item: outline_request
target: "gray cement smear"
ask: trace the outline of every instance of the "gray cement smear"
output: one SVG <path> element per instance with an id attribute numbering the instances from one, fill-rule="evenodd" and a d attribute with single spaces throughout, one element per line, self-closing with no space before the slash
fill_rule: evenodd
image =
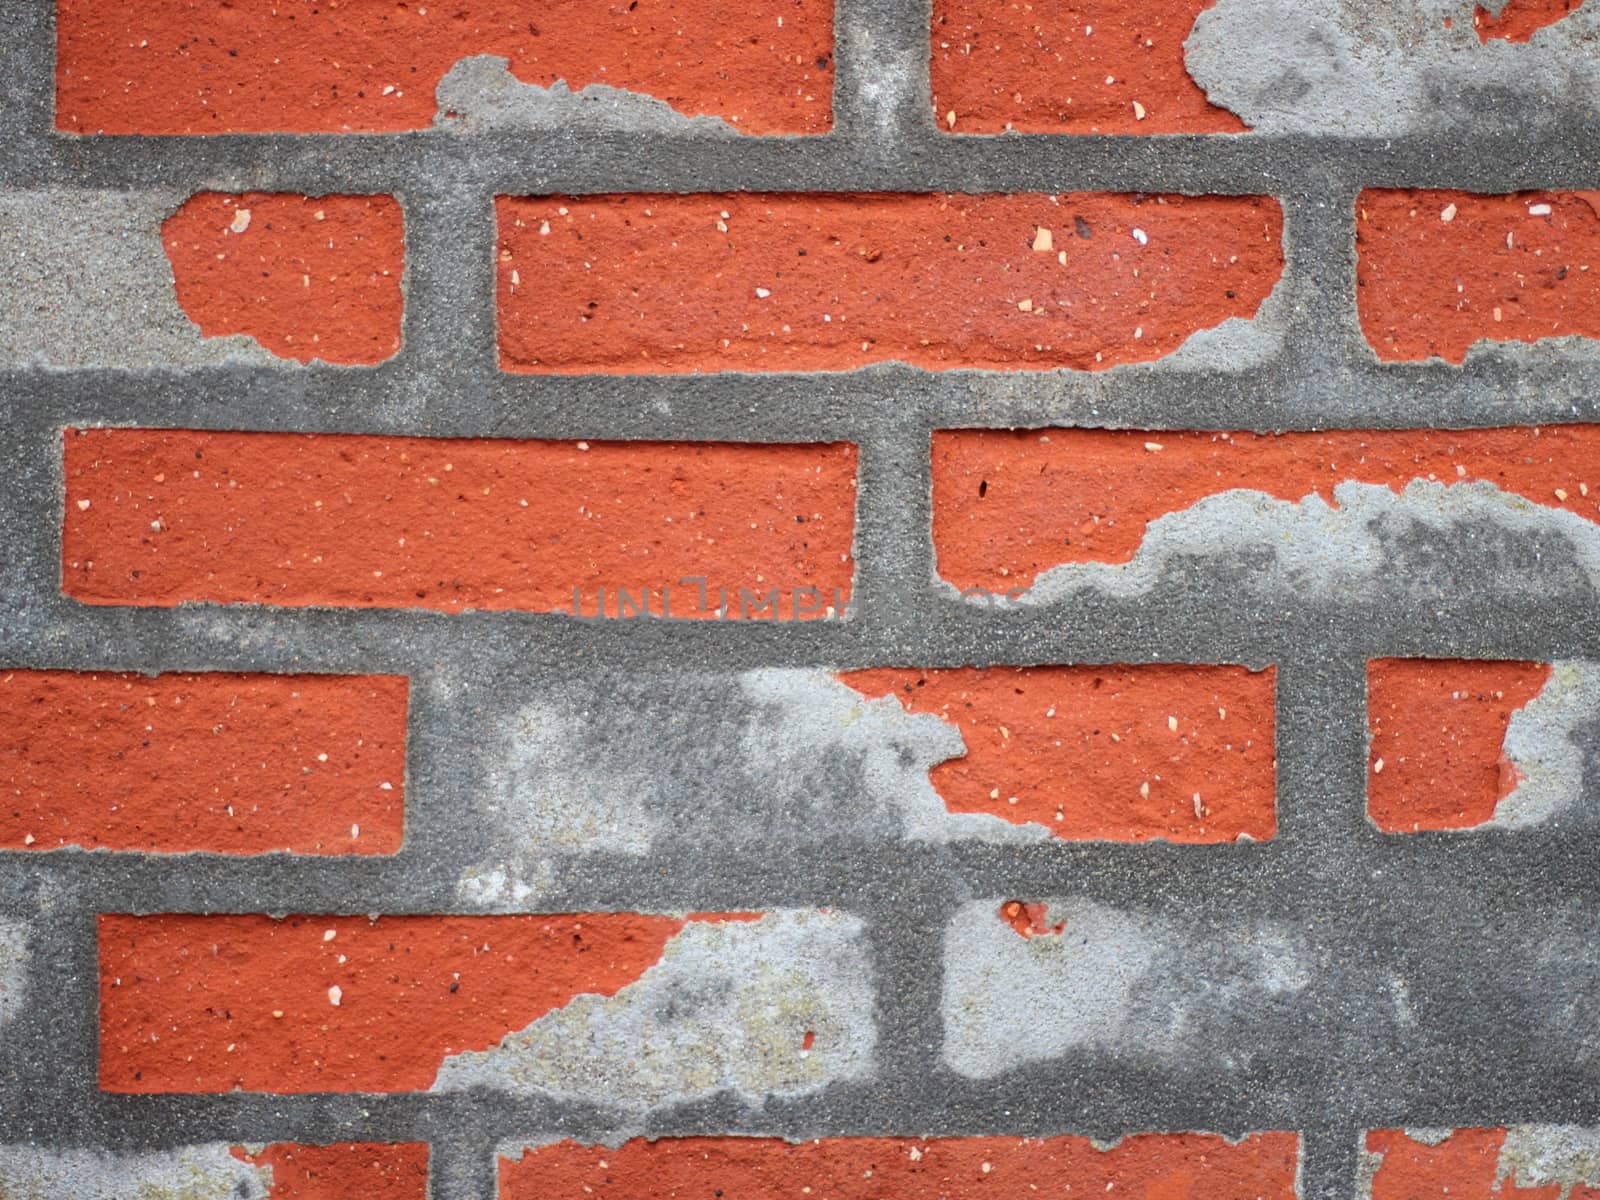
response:
<path id="1" fill-rule="evenodd" d="M 1150 364 L 1120 364 L 1111 370 L 1134 370 L 1140 367 L 1158 367 L 1235 373 L 1263 366 L 1277 358 L 1285 347 L 1293 309 L 1291 273 L 1286 267 L 1271 291 L 1251 318 L 1230 317 L 1215 326 L 1194 331 L 1172 353 Z"/>
<path id="2" fill-rule="evenodd" d="M 1493 817 L 1485 826 L 1514 828 L 1539 824 L 1567 815 L 1592 819 L 1595 815 L 1584 811 L 1584 748 L 1575 735 L 1600 729 L 1600 662 L 1565 660 L 1553 663 L 1551 676 L 1537 696 L 1511 717 L 1503 744 L 1504 755 L 1524 776 L 1515 789 L 1498 804 Z"/>
<path id="3" fill-rule="evenodd" d="M 545 89 L 516 79 L 506 58 L 487 54 L 464 57 L 439 82 L 435 94 L 437 106 L 434 128 L 466 133 L 555 129 L 729 137 L 743 136 L 735 126 L 713 115 L 686 116 L 663 101 L 648 95 L 595 83 L 574 92 L 562 80 Z"/>
<path id="4" fill-rule="evenodd" d="M 1600 28 L 1600 11 L 1588 3 L 1519 44 L 1493 39 L 1481 45 L 1472 24 L 1473 0 L 1340 0 L 1309 6 L 1297 0 L 1222 0 L 1198 16 L 1185 43 L 1187 71 L 1213 102 L 1239 115 L 1252 129 L 1262 132 L 1313 132 L 1352 136 L 1388 136 L 1462 128 L 1479 133 L 1543 111 L 1552 122 L 1560 112 L 1593 107 L 1600 94 L 1600 57 L 1595 54 Z"/>
<path id="5" fill-rule="evenodd" d="M 265 1200 L 271 1194 L 272 1168 L 252 1165 L 233 1157 L 227 1144 L 207 1144 L 173 1150 L 139 1153 L 113 1153 L 89 1149 L 46 1149 L 32 1146 L 0 1145 L 0 1196 L 7 1200 Z"/>
<path id="6" fill-rule="evenodd" d="M 855 797 L 844 791 L 832 827 L 854 826 L 862 837 L 893 835 L 912 841 L 939 842 L 972 839 L 994 842 L 1030 842 L 1049 837 L 1048 827 L 1037 823 L 1013 823 L 987 814 L 951 813 L 929 779 L 928 772 L 939 763 L 966 755 L 966 747 L 958 729 L 931 713 L 911 714 L 892 696 L 869 699 L 823 671 L 800 669 L 764 669 L 740 675 L 740 688 L 766 719 L 747 726 L 742 744 L 751 762 L 767 764 L 785 776 L 802 771 L 808 762 L 844 758 L 859 765 L 860 789 Z"/>
<path id="7" fill-rule="evenodd" d="M 637 1114 L 728 1092 L 754 1107 L 770 1098 L 799 1096 L 872 1075 L 875 1040 L 873 980 L 860 919 L 829 911 L 781 910 L 752 921 L 691 922 L 667 944 L 659 962 L 614 996 L 582 995 L 505 1038 L 497 1047 L 447 1057 L 432 1088 L 446 1093 L 478 1086 L 521 1094 L 540 1094 Z M 808 1031 L 815 1036 L 810 1051 L 802 1045 Z"/>
<path id="8" fill-rule="evenodd" d="M 1334 505 L 1315 494 L 1289 502 L 1252 489 L 1229 489 L 1151 521 L 1133 558 L 1125 563 L 1068 563 L 1049 568 L 1012 600 L 972 595 L 967 602 L 988 607 L 1061 603 L 1087 591 L 1117 598 L 1141 597 L 1199 566 L 1249 593 L 1337 601 L 1391 599 L 1396 593 L 1427 597 L 1455 593 L 1550 597 L 1565 593 L 1589 594 L 1600 587 L 1600 525 L 1480 481 L 1449 484 L 1416 478 L 1398 493 L 1386 486 L 1347 481 L 1333 485 Z M 958 595 L 957 588 L 945 582 L 946 595 Z"/>
<path id="9" fill-rule="evenodd" d="M 161 224 L 187 197 L 187 193 L 165 190 L 128 193 L 57 189 L 0 192 L 0 365 L 57 369 L 195 367 L 232 363 L 253 365 L 285 363 L 243 334 L 208 339 L 178 305 L 172 271 L 161 242 Z"/>
<path id="10" fill-rule="evenodd" d="M 4 1042 L 3 1027 L 22 1010 L 27 981 L 27 972 L 29 961 L 28 928 L 19 922 L 0 919 L 0 1045 Z"/>
<path id="11" fill-rule="evenodd" d="M 823 669 L 766 669 L 741 673 L 611 674 L 597 682 L 549 680 L 534 699 L 519 704 L 491 741 L 479 794 L 479 815 L 487 833 L 484 857 L 462 876 L 458 895 L 469 905 L 511 909 L 530 903 L 549 885 L 557 858 L 587 852 L 641 856 L 669 844 L 749 848 L 842 841 L 1027 842 L 1048 838 L 1046 826 L 949 811 L 928 778 L 931 767 L 967 752 L 959 731 L 933 714 L 910 714 L 892 697 L 867 699 Z"/>
<path id="12" fill-rule="evenodd" d="M 1228 1070 L 1246 1066 L 1260 1043 L 1245 1034 L 1307 987 L 1312 975 L 1309 952 L 1290 927 L 1262 919 L 1196 936 L 1173 921 L 1074 898 L 1047 903 L 1047 924 L 1064 923 L 1063 931 L 1024 938 L 1000 918 L 1001 898 L 963 904 L 944 935 L 943 1062 L 964 1077 L 983 1079 L 1074 1051 L 1102 1052 L 1129 1058 L 1154 1058 L 1167 1067 L 1185 1061 Z"/>
<path id="13" fill-rule="evenodd" d="M 1500 1151 L 1496 1187 L 1503 1190 L 1509 1180 L 1517 1188 L 1560 1186 L 1557 1200 L 1565 1200 L 1579 1185 L 1600 1186 L 1600 1128 L 1540 1124 L 1509 1127 Z"/>

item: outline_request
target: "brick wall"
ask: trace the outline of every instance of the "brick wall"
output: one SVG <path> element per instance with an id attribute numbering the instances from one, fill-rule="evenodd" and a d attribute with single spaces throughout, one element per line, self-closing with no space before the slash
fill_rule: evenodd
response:
<path id="1" fill-rule="evenodd" d="M 1283 0 L 525 2 L 521 0 L 37 0 L 0 10 L 0 1037 L 0 1197 L 36 1200 L 468 1200 L 1116 1195 L 1193 1200 L 1600 1196 L 1600 339 L 1599 1 L 1401 0 L 1315 9 Z"/>

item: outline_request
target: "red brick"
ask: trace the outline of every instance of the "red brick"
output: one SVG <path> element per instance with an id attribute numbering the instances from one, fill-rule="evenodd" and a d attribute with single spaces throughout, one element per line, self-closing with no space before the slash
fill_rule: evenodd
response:
<path id="1" fill-rule="evenodd" d="M 1370 738 L 1367 793 L 1368 816 L 1385 832 L 1468 828 L 1490 820 L 1497 804 L 1516 787 L 1521 778 L 1501 748 L 1512 714 L 1535 697 L 1552 674 L 1549 664 L 1512 661 L 1384 659 L 1368 663 L 1368 715 Z"/>
<path id="2" fill-rule="evenodd" d="M 941 129 L 962 133 L 1028 132 L 1090 134 L 1231 133 L 1247 128 L 1236 115 L 1211 103 L 1186 70 L 1183 44 L 1200 12 L 1211 7 L 1215 0 L 1009 0 L 1001 5 L 972 0 L 934 0 L 931 70 L 935 117 Z"/>
<path id="3" fill-rule="evenodd" d="M 12 670 L 0 676 L 0 848 L 41 850 L 72 846 L 128 851 L 258 853 L 278 850 L 309 854 L 389 854 L 402 842 L 408 680 L 395 676 L 196 674 L 141 675 Z"/>
<path id="4" fill-rule="evenodd" d="M 923 368 L 1096 369 L 1163 357 L 1194 333 L 1232 317 L 1251 318 L 1282 273 L 1282 210 L 1271 198 L 1078 195 L 660 195 L 500 198 L 499 324 L 502 367 L 538 373 L 846 370 L 881 361 L 903 361 Z M 1041 229 L 1050 231 L 1050 250 L 1034 250 Z"/>
<path id="5" fill-rule="evenodd" d="M 163 224 L 162 235 L 181 306 L 207 337 L 244 333 L 281 357 L 352 365 L 375 364 L 393 355 L 400 347 L 403 303 L 404 234 L 402 209 L 391 196 L 323 196 L 203 193 L 190 198 Z"/>
<path id="6" fill-rule="evenodd" d="M 851 585 L 856 451 L 850 444 L 762 445 L 624 442 L 602 443 L 102 429 L 68 431 L 65 442 L 64 590 L 86 603 L 160 605 L 197 601 L 372 607 L 572 611 L 577 588 L 583 613 L 593 615 L 598 589 L 640 591 L 668 588 L 674 616 L 715 616 L 718 589 L 759 597 L 779 588 L 779 616 L 818 615 L 802 588 L 847 602 Z M 709 604 L 699 608 L 696 588 L 678 582 L 690 576 L 706 578 Z"/>
<path id="7" fill-rule="evenodd" d="M 1129 562 L 1139 547 L 1150 521 L 1231 489 L 1249 489 L 1291 502 L 1316 494 L 1331 502 L 1333 485 L 1349 480 L 1399 489 L 1413 479 L 1436 479 L 1445 483 L 1483 480 L 1542 505 L 1600 523 L 1600 425 L 1465 430 L 1350 431 L 1276 434 L 1131 431 L 1085 429 L 936 431 L 933 436 L 933 533 L 940 577 L 959 588 L 1001 593 L 1029 587 L 1041 572 L 1064 563 Z"/>
<path id="8" fill-rule="evenodd" d="M 685 115 L 718 115 L 748 133 L 819 133 L 831 127 L 832 0 L 659 0 L 641 9 L 635 4 L 596 5 L 576 0 L 457 0 L 449 4 L 320 3 L 314 0 L 219 2 L 215 0 L 57 0 L 56 128 L 67 132 L 163 134 L 388 132 L 429 128 L 436 114 L 435 87 L 462 57 L 489 54 L 508 59 L 517 80 L 544 88 L 563 80 L 574 90 L 596 83 L 651 94 Z"/>
<path id="9" fill-rule="evenodd" d="M 1213 1134 L 1143 1134 L 1126 1137 L 1104 1150 L 1085 1137 L 847 1138 L 792 1143 L 773 1139 L 739 1137 L 635 1139 L 613 1148 L 563 1141 L 524 1151 L 520 1158 L 500 1158 L 500 1200 L 673 1200 L 725 1195 L 743 1200 L 789 1200 L 802 1190 L 833 1200 L 1022 1200 L 1045 1195 L 1114 1195 L 1139 1200 L 1293 1200 L 1299 1147 L 1296 1134 L 1259 1132 L 1233 1142 Z"/>
<path id="10" fill-rule="evenodd" d="M 1506 0 L 1498 15 L 1481 5 L 1475 5 L 1473 23 L 1481 44 L 1493 39 L 1522 43 L 1529 42 L 1536 32 L 1557 22 L 1578 9 L 1585 0 Z"/>
<path id="11" fill-rule="evenodd" d="M 1403 1130 L 1373 1130 L 1366 1134 L 1365 1147 L 1368 1153 L 1379 1157 L 1371 1189 L 1371 1200 L 1600 1200 L 1600 1188 L 1578 1184 L 1567 1190 L 1560 1185 L 1519 1188 L 1512 1179 L 1500 1179 L 1500 1152 L 1506 1138 L 1505 1129 L 1457 1129 L 1435 1146 L 1409 1138 Z"/>
<path id="12" fill-rule="evenodd" d="M 1534 192 L 1487 196 L 1455 191 L 1367 191 L 1358 198 L 1358 310 L 1365 337 L 1379 358 L 1388 361 L 1420 361 L 1435 356 L 1460 364 L 1475 341 L 1527 342 L 1566 336 L 1600 337 L 1600 192 Z M 1548 206 L 1548 214 L 1529 211 Z"/>
<path id="13" fill-rule="evenodd" d="M 429 1145 L 422 1143 L 346 1143 L 326 1145 L 271 1144 L 253 1153 L 243 1146 L 232 1149 L 235 1156 L 250 1164 L 272 1169 L 271 1200 L 428 1200 Z"/>
<path id="14" fill-rule="evenodd" d="M 845 673 L 841 681 L 868 696 L 893 695 L 908 711 L 933 713 L 959 729 L 968 752 L 932 768 L 929 779 L 952 812 L 984 813 L 1015 823 L 1041 823 L 1059 838 L 1207 843 L 1270 838 L 1275 831 L 1274 672 L 1224 666 L 1153 665 L 1132 667 L 1042 666 L 914 670 L 874 669 Z"/>
<path id="15" fill-rule="evenodd" d="M 657 962 L 667 941 L 691 920 L 724 918 L 704 914 L 683 918 L 610 913 L 527 916 L 270 917 L 253 915 L 100 916 L 100 1085 L 118 1093 L 321 1092 L 397 1092 L 427 1089 L 447 1054 L 487 1048 L 579 994 L 613 995 Z"/>

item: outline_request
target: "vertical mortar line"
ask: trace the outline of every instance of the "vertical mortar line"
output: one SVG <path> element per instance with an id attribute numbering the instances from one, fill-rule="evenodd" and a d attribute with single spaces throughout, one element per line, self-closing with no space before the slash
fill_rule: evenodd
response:
<path id="1" fill-rule="evenodd" d="M 497 1151 L 486 1123 L 470 1118 L 470 1113 L 462 1111 L 463 1106 L 451 1103 L 436 1103 L 430 1107 L 427 1137 L 429 1144 L 429 1200 L 495 1200 L 497 1193 Z"/>
<path id="2" fill-rule="evenodd" d="M 496 344 L 495 212 L 492 194 L 467 172 L 452 178 L 424 183 L 404 190 L 406 287 L 402 358 L 425 389 L 415 398 L 421 405 L 434 401 L 447 408 L 458 401 L 458 392 L 469 388 L 486 402 L 489 383 L 497 373 Z"/>
<path id="3" fill-rule="evenodd" d="M 1374 832 L 1365 817 L 1366 752 L 1366 660 L 1358 653 L 1283 658 L 1277 665 L 1276 729 L 1278 841 L 1283 849 L 1332 871 L 1329 883 L 1346 876 L 1342 865 L 1360 852 Z"/>
<path id="4" fill-rule="evenodd" d="M 1301 394 L 1292 401 L 1315 426 L 1323 417 L 1351 409 L 1353 398 L 1344 382 L 1352 367 L 1371 357 L 1360 329 L 1356 309 L 1355 252 L 1355 198 L 1359 189 L 1325 170 L 1310 170 L 1299 176 L 1279 198 L 1285 217 L 1285 280 L 1279 285 L 1288 288 L 1289 311 L 1284 354 L 1289 375 Z"/>
<path id="5" fill-rule="evenodd" d="M 90 1143 L 104 1140 L 94 1126 L 106 1118 L 98 1087 L 98 955 L 95 912 L 71 895 L 34 889 L 35 909 L 21 917 L 27 923 L 29 952 L 24 968 L 20 1012 L 4 1026 L 5 1102 L 0 1104 L 7 1141 L 40 1141 L 47 1144 L 76 1136 Z"/>
<path id="6" fill-rule="evenodd" d="M 902 393 L 902 404 L 886 413 L 877 427 L 867 426 L 857 440 L 859 451 L 856 536 L 855 541 L 856 575 L 852 598 L 853 620 L 882 637 L 884 625 L 912 631 L 927 619 L 933 587 L 930 432 L 923 415 L 924 405 L 913 384 Z"/>
<path id="7" fill-rule="evenodd" d="M 865 919 L 875 968 L 875 1015 L 878 1035 L 875 1053 L 875 1089 L 879 1097 L 879 1127 L 862 1133 L 917 1133 L 911 1124 L 928 1087 L 928 1081 L 942 1071 L 943 1018 L 942 1013 L 944 932 L 958 900 L 954 874 L 942 871 L 937 877 L 902 870 L 885 874 L 872 901 L 858 906 L 857 913 Z"/>
<path id="8" fill-rule="evenodd" d="M 932 132 L 929 56 L 932 0 L 836 0 L 834 10 L 834 131 L 837 136 L 865 143 L 856 154 L 894 156 L 906 141 L 925 141 Z"/>
<path id="9" fill-rule="evenodd" d="M 1352 1127 L 1335 1127 L 1302 1131 L 1298 1200 L 1350 1200 L 1357 1195 L 1357 1188 L 1362 1131 Z"/>
<path id="10" fill-rule="evenodd" d="M 0 475 L 6 482 L 0 493 L 0 613 L 0 660 L 39 650 L 43 628 L 63 617 L 64 611 L 77 606 L 61 594 L 61 533 L 63 502 L 62 438 L 57 422 L 37 413 L 24 416 L 19 411 L 6 419 L 9 436 L 0 456 Z M 30 396 L 16 397 L 19 410 L 28 407 Z"/>
<path id="11" fill-rule="evenodd" d="M 0 19 L 0 44 L 4 49 L 5 72 L 0 77 L 0 173 L 8 179 L 17 175 L 34 176 L 55 166 L 56 148 L 52 141 L 55 107 L 55 32 L 54 25 L 55 5 L 36 1 L 7 5 Z"/>

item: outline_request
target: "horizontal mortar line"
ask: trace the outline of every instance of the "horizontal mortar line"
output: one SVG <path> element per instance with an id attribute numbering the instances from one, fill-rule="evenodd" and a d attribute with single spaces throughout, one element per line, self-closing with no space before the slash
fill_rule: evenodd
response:
<path id="1" fill-rule="evenodd" d="M 425 1139 L 470 1121 L 494 1142 L 543 1135 L 591 1140 L 632 1125 L 640 1136 L 742 1135 L 791 1137 L 838 1136 L 1110 1135 L 1140 1130 L 1209 1131 L 1233 1134 L 1272 1129 L 1316 1133 L 1334 1123 L 1354 1121 L 1370 1129 L 1417 1123 L 1418 1106 L 1375 1098 L 1330 1101 L 1320 1081 L 1282 1080 L 1279 1085 L 1306 1120 L 1285 1121 L 1279 1095 L 1252 1096 L 1242 1080 L 1232 1096 L 1151 1095 L 1132 1102 L 1123 1098 L 1082 1102 L 1119 1067 L 1113 1062 L 1040 1064 L 1013 1077 L 969 1081 L 942 1069 L 935 1100 L 890 1074 L 864 1083 L 839 1082 L 806 1097 L 770 1101 L 764 1113 L 730 1099 L 689 1102 L 643 1117 L 558 1098 L 479 1090 L 471 1093 L 266 1093 L 119 1095 L 64 1089 L 56 1095 L 29 1097 L 28 1116 L 53 1110 L 52 1136 L 87 1127 L 117 1146 L 183 1144 L 198 1127 L 250 1141 L 292 1139 L 298 1130 L 353 1129 L 396 1140 Z M 1492 1105 L 1466 1099 L 1474 1084 L 1464 1079 L 1459 1102 L 1449 1096 L 1426 1106 L 1430 1122 L 1501 1124 L 1530 1119 L 1600 1118 L 1600 1098 L 1573 1102 L 1502 1084 Z M 1381 1064 L 1382 1055 L 1340 1059 L 1346 1070 Z M 1005 1099 L 1021 1090 L 1030 1098 L 1017 1117 Z M 1173 1084 L 1192 1081 L 1187 1072 L 1167 1072 Z M 861 1111 L 874 1114 L 866 1121 L 835 1115 Z M 1062 1099 L 1074 1117 L 1058 1119 Z"/>
<path id="2" fill-rule="evenodd" d="M 1271 623 L 1255 617 L 1252 594 L 1212 595 L 1200 617 L 1182 595 L 1111 603 L 1092 597 L 996 617 L 927 591 L 887 622 L 867 616 L 841 622 L 585 620 L 550 614 L 197 605 L 171 608 L 77 606 L 53 593 L 21 608 L 57 628 L 48 647 L 39 645 L 29 627 L 0 636 L 0 654 L 10 666 L 72 664 L 110 671 L 110 662 L 158 667 L 166 663 L 280 664 L 290 658 L 298 668 L 327 670 L 394 662 L 498 664 L 514 653 L 529 670 L 562 665 L 572 653 L 624 653 L 639 667 L 679 668 L 688 654 L 700 669 L 744 669 L 751 666 L 950 665 L 1159 662 L 1236 662 L 1252 665 L 1295 656 L 1302 637 L 1314 632 L 1332 652 L 1374 656 L 1446 653 L 1466 644 L 1481 657 L 1582 657 L 1600 654 L 1600 627 L 1572 621 L 1569 606 L 1486 597 L 1472 602 L 1432 602 L 1423 616 L 1395 604 L 1279 606 Z M 1495 618 L 1462 642 L 1461 622 L 1487 613 Z M 389 648 L 408 645 L 403 656 Z"/>
<path id="3" fill-rule="evenodd" d="M 874 1114 L 871 1119 L 821 1118 L 810 1112 L 783 1113 L 774 1109 L 817 1107 L 833 1094 L 833 1088 L 799 1101 L 778 1101 L 765 1113 L 746 1107 L 730 1122 L 724 1109 L 707 1118 L 668 1109 L 645 1117 L 563 1100 L 502 1093 L 265 1093 L 124 1095 L 97 1093 L 57 1099 L 43 1110 L 60 1114 L 47 1133 L 30 1138 L 31 1146 L 73 1148 L 86 1128 L 100 1133 L 96 1143 L 119 1150 L 167 1148 L 214 1140 L 262 1141 L 323 1140 L 331 1132 L 348 1139 L 395 1141 L 446 1139 L 466 1120 L 492 1143 L 568 1138 L 598 1141 L 621 1127 L 640 1137 L 776 1137 L 805 1142 L 814 1137 L 891 1137 L 1036 1136 L 1045 1129 L 1053 1136 L 1100 1136 L 1111 1132 L 1102 1121 L 1054 1120 L 1038 1113 L 1015 1121 L 996 1115 L 977 1123 L 950 1118 L 934 1101 L 905 1101 L 889 1083 L 836 1085 Z M 1297 1126 L 1263 1125 L 1249 1118 L 1263 1114 L 1261 1102 L 1242 1101 L 1227 1112 L 1211 1105 L 1214 1119 L 1186 1132 L 1245 1133 L 1279 1129 L 1306 1134 L 1330 1131 L 1323 1118 Z M 1393 1119 L 1389 1111 L 1374 1106 L 1368 1127 L 1382 1127 Z M 1168 1132 L 1137 1127 L 1119 1132 Z M 31 1113 L 33 1098 L 17 1098 Z"/>
<path id="4" fill-rule="evenodd" d="M 1573 120 L 1531 132 L 1464 137 L 1457 131 L 1387 138 L 1352 138 L 1318 134 L 1180 135 L 915 135 L 888 141 L 843 135 L 735 139 L 594 133 L 575 141 L 568 131 L 457 136 L 435 133 L 82 137 L 55 135 L 25 158 L 0 165 L 0 186 L 167 186 L 175 179 L 203 180 L 205 187 L 410 190 L 418 179 L 449 178 L 507 193 L 672 190 L 878 191 L 1179 190 L 1241 195 L 1300 189 L 1332 174 L 1383 187 L 1457 187 L 1500 190 L 1600 187 L 1600 135 L 1580 113 Z"/>
<path id="5" fill-rule="evenodd" d="M 1272 623 L 1253 617 L 1254 597 L 1244 594 L 1228 599 L 1214 598 L 1202 618 L 1180 597 L 1158 606 L 1135 600 L 1085 613 L 1086 600 L 1003 618 L 946 610 L 935 602 L 900 614 L 898 621 L 823 622 L 610 620 L 598 623 L 542 614 L 451 614 L 382 610 L 222 609 L 97 609 L 58 621 L 49 646 L 40 645 L 29 628 L 0 636 L 0 661 L 12 668 L 171 671 L 210 662 L 214 668 L 348 672 L 418 664 L 425 673 L 438 662 L 501 670 L 511 656 L 527 671 L 559 669 L 578 651 L 598 658 L 624 654 L 635 670 L 677 670 L 689 659 L 701 670 L 739 671 L 757 667 L 951 666 L 1174 663 L 1265 665 L 1295 655 L 1299 640 L 1314 633 L 1333 652 L 1369 657 L 1446 656 L 1541 659 L 1600 656 L 1600 629 L 1573 623 L 1569 607 L 1514 604 L 1492 597 L 1419 616 L 1388 604 L 1352 610 L 1309 605 L 1278 610 Z M 1461 640 L 1461 622 L 1474 619 L 1472 640 Z M 185 618 L 199 616 L 210 627 L 201 630 Z"/>
<path id="6" fill-rule="evenodd" d="M 0 852 L 0 878 L 47 888 L 72 886 L 38 922 L 46 930 L 76 913 L 451 916 L 541 915 L 591 911 L 673 912 L 828 907 L 894 923 L 895 902 L 974 899 L 1082 896 L 1150 912 L 1187 913 L 1224 903 L 1256 903 L 1284 916 L 1314 912 L 1322 921 L 1344 913 L 1359 924 L 1392 907 L 1398 890 L 1411 899 L 1456 888 L 1465 876 L 1486 893 L 1515 890 L 1535 875 L 1541 880 L 1541 904 L 1597 900 L 1600 884 L 1592 869 L 1592 834 L 1525 830 L 1398 835 L 1364 834 L 1329 840 L 1275 839 L 1253 844 L 1198 845 L 1057 841 L 1019 845 L 923 844 L 893 840 L 870 846 L 786 847 L 782 868 L 757 854 L 665 849 L 642 857 L 569 855 L 553 861 L 559 879 L 554 891 L 514 908 L 492 909 L 462 903 L 455 891 L 457 863 L 430 860 L 426 851 L 416 852 L 412 864 L 369 869 L 349 860 L 306 863 L 304 856 L 140 855 L 97 852 Z M 427 863 L 448 880 L 417 882 L 415 862 Z M 1336 874 L 1314 871 L 1334 851 L 1343 867 Z M 1278 891 L 1284 877 L 1299 880 L 1292 896 Z M 570 868 L 582 882 L 561 885 L 558 875 Z"/>
<path id="7" fill-rule="evenodd" d="M 273 368 L 203 369 L 172 376 L 131 371 L 0 371 L 0 390 L 34 428 L 120 426 L 421 436 L 628 440 L 802 441 L 871 439 L 886 416 L 914 403 L 923 428 L 1044 426 L 1219 430 L 1460 429 L 1600 420 L 1600 362 L 1553 360 L 1526 365 L 1484 359 L 1467 366 L 1339 363 L 1335 379 L 1293 375 L 1286 361 L 1238 372 L 1142 365 L 1091 373 L 975 372 L 924 373 L 907 368 L 870 368 L 859 372 L 632 376 L 459 377 L 447 371 L 429 381 L 430 402 L 409 399 L 426 370 L 408 374 L 400 367 L 369 375 Z M 217 392 L 244 387 L 251 395 L 231 405 L 218 404 Z"/>

